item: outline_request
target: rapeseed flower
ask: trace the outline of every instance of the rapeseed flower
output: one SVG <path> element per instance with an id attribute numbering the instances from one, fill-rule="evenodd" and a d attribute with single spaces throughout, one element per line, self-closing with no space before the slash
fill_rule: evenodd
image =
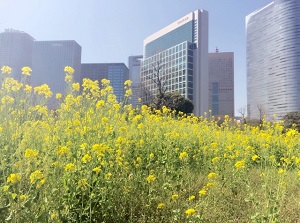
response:
<path id="1" fill-rule="evenodd" d="M 173 194 L 172 196 L 172 200 L 176 200 L 179 196 L 178 194 Z"/>
<path id="2" fill-rule="evenodd" d="M 26 76 L 30 76 L 32 71 L 30 67 L 26 66 L 27 67 L 23 67 L 22 70 L 22 74 Z"/>
<path id="3" fill-rule="evenodd" d="M 156 180 L 156 177 L 152 174 L 150 174 L 146 179 L 148 183 L 152 183 L 151 182 Z"/>
<path id="4" fill-rule="evenodd" d="M 180 159 L 182 160 L 187 158 L 188 156 L 187 152 L 181 152 L 179 156 Z"/>
<path id="5" fill-rule="evenodd" d="M 37 180 L 39 180 L 43 178 L 44 178 L 44 174 L 39 170 L 37 170 L 33 172 L 30 174 L 30 181 L 33 185 Z"/>
<path id="6" fill-rule="evenodd" d="M 2 74 L 10 74 L 12 72 L 12 68 L 8 66 L 4 66 L 1 68 Z"/>
<path id="7" fill-rule="evenodd" d="M 245 158 L 244 160 L 240 160 L 235 163 L 235 166 L 237 170 L 245 168 Z"/>
<path id="8" fill-rule="evenodd" d="M 196 211 L 194 208 L 189 208 L 191 209 L 187 209 L 185 212 L 187 216 L 188 217 L 189 217 L 197 212 Z"/>
<path id="9" fill-rule="evenodd" d="M 17 173 L 15 173 L 17 174 L 14 173 L 10 174 L 11 175 L 7 178 L 7 182 L 10 183 L 14 184 L 20 182 L 21 180 L 21 175 Z"/>
<path id="10" fill-rule="evenodd" d="M 75 165 L 73 163 L 69 163 L 65 165 L 65 171 L 74 171 L 75 169 Z"/>
<path id="11" fill-rule="evenodd" d="M 160 203 L 157 205 L 157 209 L 161 209 L 166 205 L 164 203 Z"/>

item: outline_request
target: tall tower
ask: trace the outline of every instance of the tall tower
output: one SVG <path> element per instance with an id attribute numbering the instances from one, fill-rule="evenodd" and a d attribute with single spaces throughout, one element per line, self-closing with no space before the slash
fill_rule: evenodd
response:
<path id="1" fill-rule="evenodd" d="M 130 103 L 135 107 L 141 103 L 137 100 L 140 98 L 141 98 L 141 80 L 140 76 L 141 64 L 143 57 L 142 55 L 138 55 L 136 56 L 131 56 L 130 55 L 128 64 L 129 72 L 129 80 L 133 81 L 132 82 L 132 86 L 131 87 L 132 91 L 132 95 L 130 100 L 129 103 Z"/>
<path id="2" fill-rule="evenodd" d="M 64 67 L 69 66 L 75 68 L 74 79 L 75 82 L 79 82 L 80 75 L 81 71 L 81 47 L 76 41 L 72 40 L 67 40 L 65 41 L 35 41 L 33 51 L 32 79 L 32 84 L 35 86 L 43 84 L 48 84 L 54 95 L 57 93 L 65 93 L 66 88 Z"/>
<path id="3" fill-rule="evenodd" d="M 247 108 L 250 118 L 259 118 L 264 114 L 270 119 L 274 113 L 277 115 L 278 119 L 282 118 L 287 112 L 294 111 L 300 111 L 300 41 L 300 0 L 275 0 L 262 8 L 257 10 L 246 17 L 247 56 Z"/>
<path id="4" fill-rule="evenodd" d="M 147 91 L 152 99 L 157 93 L 158 89 L 153 78 L 158 69 L 164 85 L 167 91 L 172 92 L 179 92 L 184 96 L 192 100 L 194 104 L 194 114 L 199 115 L 203 115 L 203 113 L 208 111 L 208 12 L 203 10 L 197 10 L 188 14 L 148 37 L 144 41 L 144 58 L 141 65 L 141 72 L 142 92 Z M 148 98 L 144 92 L 143 97 L 144 102 Z"/>
<path id="5" fill-rule="evenodd" d="M 6 29 L 4 32 L 0 33 L 0 67 L 5 66 L 10 66 L 12 69 L 12 77 L 18 80 L 22 79 L 21 78 L 21 69 L 25 66 L 32 67 L 32 53 L 34 41 L 35 39 L 28 34 L 24 32 L 11 29 Z"/>
<path id="6" fill-rule="evenodd" d="M 215 53 L 209 53 L 209 108 L 214 116 L 221 116 L 228 115 L 233 118 L 234 114 L 234 52 L 220 52 L 217 48 Z"/>

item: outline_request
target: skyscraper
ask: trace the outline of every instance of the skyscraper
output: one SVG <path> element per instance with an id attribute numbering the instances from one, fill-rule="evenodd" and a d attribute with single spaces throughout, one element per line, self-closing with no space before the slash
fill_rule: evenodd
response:
<path id="1" fill-rule="evenodd" d="M 129 72 L 129 80 L 133 81 L 132 82 L 131 88 L 132 90 L 132 94 L 131 98 L 129 102 L 130 103 L 135 107 L 141 103 L 137 100 L 140 98 L 141 98 L 141 82 L 140 75 L 141 61 L 143 58 L 143 56 L 142 55 L 138 55 L 136 56 L 131 56 L 130 55 L 128 64 Z"/>
<path id="2" fill-rule="evenodd" d="M 81 71 L 81 47 L 76 41 L 72 40 L 68 40 L 64 41 L 35 41 L 33 49 L 32 72 L 31 78 L 33 86 L 44 84 L 48 85 L 55 96 L 56 93 L 60 93 L 64 94 L 66 89 L 65 74 L 64 69 L 67 65 L 73 67 L 75 71 L 73 79 L 75 82 L 79 82 L 80 75 Z"/>
<path id="3" fill-rule="evenodd" d="M 294 111 L 300 111 L 300 31 L 300 0 L 275 0 L 262 8 L 257 10 L 246 17 L 247 56 L 247 107 L 249 118 L 259 118 L 264 114 L 270 119 L 273 114 L 276 114 L 278 118 L 282 118 L 287 112 Z"/>
<path id="4" fill-rule="evenodd" d="M 203 115 L 203 113 L 208 111 L 208 12 L 200 9 L 190 13 L 148 37 L 144 41 L 144 47 L 143 60 L 141 66 L 141 77 L 143 97 L 144 102 L 148 100 L 148 95 L 153 98 L 157 93 L 158 89 L 154 76 L 159 75 L 163 85 L 167 91 L 173 92 L 178 91 L 184 96 L 192 100 L 194 104 L 194 114 L 199 115 Z"/>
<path id="5" fill-rule="evenodd" d="M 32 67 L 32 51 L 34 42 L 34 38 L 28 34 L 24 32 L 11 29 L 6 29 L 4 32 L 0 33 L 0 67 L 5 66 L 10 66 L 12 69 L 12 77 L 20 81 L 21 75 L 21 69 L 26 66 Z"/>
<path id="6" fill-rule="evenodd" d="M 113 88 L 118 101 L 121 102 L 124 98 L 124 82 L 129 79 L 128 70 L 127 66 L 123 63 L 83 63 L 81 66 L 81 74 L 80 78 L 82 82 L 83 78 L 88 78 L 94 81 L 98 80 L 101 85 L 101 79 L 106 79 L 110 80 L 110 84 Z"/>
<path id="7" fill-rule="evenodd" d="M 209 108 L 214 116 L 221 116 L 228 115 L 233 118 L 234 114 L 234 52 L 219 52 L 217 49 L 215 53 L 209 53 Z"/>

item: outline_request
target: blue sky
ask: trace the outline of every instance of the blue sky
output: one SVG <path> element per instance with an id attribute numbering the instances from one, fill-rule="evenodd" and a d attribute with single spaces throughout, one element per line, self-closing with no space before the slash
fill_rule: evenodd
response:
<path id="1" fill-rule="evenodd" d="M 209 52 L 214 52 L 217 46 L 220 52 L 234 52 L 235 56 L 235 109 L 237 114 L 238 108 L 246 105 L 246 69 L 245 16 L 259 8 L 269 4 L 273 0 L 153 0 L 149 1 L 145 0 L 0 0 L 0 33 L 7 27 L 26 32 L 37 40 L 76 40 L 82 47 L 82 62 L 89 63 L 121 62 L 128 63 L 128 56 L 143 54 L 143 40 L 150 35 L 192 11 L 199 9 L 207 10 L 209 14 Z"/>

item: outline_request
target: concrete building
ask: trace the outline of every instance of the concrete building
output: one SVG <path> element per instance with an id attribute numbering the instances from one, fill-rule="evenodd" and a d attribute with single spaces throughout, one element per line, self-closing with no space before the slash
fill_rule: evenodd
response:
<path id="1" fill-rule="evenodd" d="M 264 7 L 257 10 L 246 17 L 247 56 L 247 104 L 248 116 L 253 119 L 260 118 L 261 115 L 266 115 L 268 119 L 272 118 L 273 114 L 277 115 L 278 119 L 282 118 L 287 112 L 294 111 L 300 111 L 300 25 L 300 0 L 275 0 Z"/>
<path id="2" fill-rule="evenodd" d="M 73 75 L 73 80 L 78 83 L 80 79 L 81 67 L 81 47 L 76 41 L 72 40 L 66 40 L 64 41 L 35 41 L 33 48 L 32 71 L 31 79 L 32 81 L 32 85 L 35 86 L 43 84 L 47 84 L 50 88 L 53 93 L 54 99 L 56 93 L 60 93 L 64 94 L 66 90 L 65 74 L 64 69 L 66 66 L 70 66 L 74 68 L 75 72 Z"/>
<path id="3" fill-rule="evenodd" d="M 209 108 L 214 116 L 220 116 L 229 115 L 230 117 L 234 117 L 234 52 L 219 52 L 217 48 L 215 53 L 209 53 Z"/>
<path id="4" fill-rule="evenodd" d="M 32 53 L 34 41 L 34 38 L 28 34 L 24 32 L 6 28 L 4 32 L 0 33 L 0 67 L 5 66 L 9 66 L 12 68 L 12 72 L 11 76 L 17 80 L 21 81 L 21 69 L 26 66 L 32 67 Z"/>
<path id="5" fill-rule="evenodd" d="M 143 56 L 142 55 L 139 55 L 135 56 L 131 56 L 130 55 L 128 64 L 129 72 L 129 80 L 133 81 L 132 82 L 132 86 L 131 87 L 132 91 L 132 95 L 130 100 L 129 103 L 130 103 L 135 107 L 141 104 L 138 99 L 141 98 L 141 79 L 140 74 L 141 66 L 141 62 L 143 58 Z"/>
<path id="6" fill-rule="evenodd" d="M 124 63 L 83 63 L 81 66 L 81 74 L 80 79 L 82 83 L 83 78 L 88 78 L 92 80 L 98 80 L 101 85 L 101 79 L 106 79 L 110 80 L 110 84 L 113 88 L 118 101 L 122 101 L 124 98 L 124 82 L 129 79 L 129 71 L 127 67 Z"/>
<path id="7" fill-rule="evenodd" d="M 178 91 L 184 96 L 192 100 L 194 104 L 194 115 L 201 115 L 209 110 L 208 93 L 208 12 L 201 10 L 197 10 L 188 14 L 157 32 L 151 35 L 144 40 L 144 45 L 143 60 L 141 66 L 141 76 L 143 101 L 147 101 L 152 98 L 157 94 L 158 87 L 155 83 L 155 78 L 159 75 L 167 91 L 173 92 Z"/>

